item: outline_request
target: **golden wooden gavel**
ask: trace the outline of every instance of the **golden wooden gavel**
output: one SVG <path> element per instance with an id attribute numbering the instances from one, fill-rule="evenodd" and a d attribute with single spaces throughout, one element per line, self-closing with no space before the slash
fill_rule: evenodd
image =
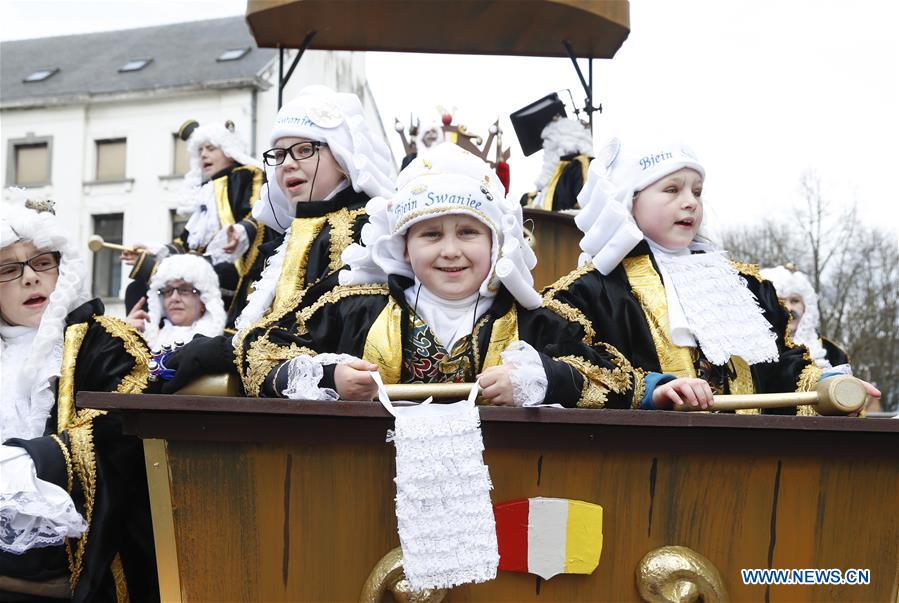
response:
<path id="1" fill-rule="evenodd" d="M 769 408 L 780 408 L 804 405 L 813 405 L 820 415 L 844 415 L 858 412 L 864 406 L 867 394 L 861 381 L 849 375 L 843 375 L 820 381 L 814 391 L 765 394 L 725 395 L 715 395 L 713 410 L 730 411 L 744 409 Z M 440 383 L 438 384 L 389 384 L 385 385 L 388 394 L 392 400 L 421 400 L 431 396 L 441 399 L 466 399 L 473 383 Z M 699 411 L 703 409 L 698 406 L 689 406 L 685 404 L 678 407 L 679 411 Z"/>
<path id="2" fill-rule="evenodd" d="M 106 248 L 118 251 L 126 251 L 134 253 L 140 253 L 141 250 L 134 248 L 112 243 L 107 243 L 100 235 L 93 235 L 89 237 L 87 244 L 90 250 L 95 253 L 100 251 L 101 249 Z"/>

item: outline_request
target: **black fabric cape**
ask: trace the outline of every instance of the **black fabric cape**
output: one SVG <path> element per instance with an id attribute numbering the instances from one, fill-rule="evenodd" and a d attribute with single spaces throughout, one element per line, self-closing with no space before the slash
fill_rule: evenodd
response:
<path id="1" fill-rule="evenodd" d="M 580 310 L 593 326 L 598 340 L 614 346 L 638 369 L 648 372 L 664 373 L 656 346 L 644 309 L 636 295 L 622 262 L 609 275 L 604 276 L 590 264 L 580 267 L 545 290 L 545 298 L 558 301 Z M 750 367 L 753 392 L 772 393 L 797 391 L 800 381 L 816 381 L 820 373 L 816 371 L 805 346 L 794 345 L 787 337 L 788 314 L 778 299 L 773 285 L 757 276 L 757 271 L 746 265 L 736 265 L 746 284 L 757 300 L 777 337 L 776 343 L 780 356 L 777 362 L 757 364 Z M 753 393 L 730 391 L 729 384 L 735 374 L 733 363 L 729 362 L 727 366 L 711 366 L 711 370 L 718 372 L 725 389 L 719 393 Z M 647 244 L 644 240 L 628 254 L 628 258 L 648 256 L 656 273 L 659 269 Z M 796 408 L 771 410 L 775 414 L 795 414 Z"/>
<path id="2" fill-rule="evenodd" d="M 480 363 L 466 379 L 471 382 L 485 367 L 489 346 L 499 321 L 513 312 L 519 338 L 529 343 L 539 352 L 548 381 L 546 403 L 557 403 L 567 407 L 588 406 L 631 407 L 634 401 L 634 373 L 624 359 L 586 345 L 582 326 L 546 309 L 525 310 L 504 288 L 500 288 L 489 309 L 477 322 L 476 337 L 477 354 L 472 355 Z M 409 340 L 413 310 L 406 301 L 404 291 L 414 283 L 406 277 L 391 276 L 388 285 L 363 285 L 335 288 L 325 292 L 314 289 L 309 293 L 322 301 L 301 314 L 301 322 L 288 329 L 273 328 L 248 342 L 251 352 L 244 355 L 243 373 L 262 380 L 260 395 L 277 396 L 286 386 L 287 371 L 281 369 L 286 361 L 300 353 L 346 353 L 360 358 L 364 357 L 367 337 L 375 322 L 392 299 L 401 310 L 400 339 L 404 361 L 412 347 Z M 333 388 L 333 366 L 326 367 L 321 386 Z M 411 382 L 403 361 L 401 382 Z"/>
<path id="3" fill-rule="evenodd" d="M 850 364 L 850 360 L 848 354 L 838 345 L 827 338 L 821 337 L 821 344 L 825 351 L 826 358 L 830 363 L 832 367 L 834 367 L 845 364 Z"/>
<path id="4" fill-rule="evenodd" d="M 61 399 L 58 391 L 57 402 L 48 419 L 44 436 L 29 440 L 11 439 L 4 443 L 25 448 L 34 461 L 38 477 L 67 489 L 69 475 L 73 475 L 71 495 L 79 512 L 88 520 L 89 528 L 81 538 L 68 541 L 74 554 L 84 542 L 82 566 L 73 590 L 73 600 L 81 602 L 117 601 L 115 575 L 124 576 L 131 601 L 159 601 L 154 545 L 142 442 L 137 437 L 123 435 L 119 416 L 98 411 L 75 409 L 73 399 Z M 74 325 L 84 330 L 72 375 L 73 391 L 116 391 L 139 394 L 146 387 L 149 352 L 138 333 L 120 320 L 102 316 L 105 308 L 96 298 L 75 309 L 66 318 L 67 351 L 75 334 L 68 328 Z M 71 571 L 64 546 L 30 550 L 24 555 L 0 554 L 0 574 L 38 581 Z M 73 462 L 92 456 L 95 463 L 94 487 L 85 484 Z M 64 404 L 72 414 L 66 425 L 58 425 L 59 412 Z M 52 435 L 56 435 L 66 448 L 66 456 Z M 87 513 L 88 501 L 92 501 L 92 513 Z"/>

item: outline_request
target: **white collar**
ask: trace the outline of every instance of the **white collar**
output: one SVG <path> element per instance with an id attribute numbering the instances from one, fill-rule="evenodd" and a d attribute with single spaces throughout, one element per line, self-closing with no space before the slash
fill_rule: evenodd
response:
<path id="1" fill-rule="evenodd" d="M 749 364 L 776 361 L 779 355 L 776 344 L 776 338 L 755 297 L 722 251 L 694 241 L 689 248 L 678 250 L 667 249 L 647 239 L 659 267 L 667 298 L 670 341 L 678 346 L 691 347 L 699 346 L 708 360 L 716 365 L 725 365 L 732 356 L 738 356 Z M 706 253 L 694 254 L 690 250 L 702 250 Z"/>
<path id="2" fill-rule="evenodd" d="M 414 286 L 407 288 L 404 293 L 408 305 L 425 321 L 440 343 L 449 352 L 457 341 L 470 334 L 475 323 L 488 309 L 495 294 L 484 296 L 477 291 L 462 299 L 456 300 L 448 300 L 431 293 L 416 277 Z"/>

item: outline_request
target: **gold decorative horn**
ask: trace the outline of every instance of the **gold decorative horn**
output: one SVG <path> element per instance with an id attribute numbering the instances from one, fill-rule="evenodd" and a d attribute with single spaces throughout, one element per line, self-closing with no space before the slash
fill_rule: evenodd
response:
<path id="1" fill-rule="evenodd" d="M 641 598 L 648 603 L 693 603 L 700 600 L 706 603 L 728 603 L 729 597 L 720 573 L 711 561 L 690 548 L 681 546 L 664 546 L 647 553 L 636 568 L 636 583 Z"/>
<path id="2" fill-rule="evenodd" d="M 112 243 L 107 243 L 100 235 L 92 235 L 88 240 L 88 248 L 94 253 L 99 252 L 102 248 L 106 248 L 118 251 L 129 251 L 134 253 L 138 253 L 141 251 L 134 248 Z"/>
<path id="3" fill-rule="evenodd" d="M 403 559 L 401 547 L 396 547 L 382 557 L 372 570 L 365 583 L 360 598 L 360 603 L 381 603 L 383 595 L 389 590 L 397 603 L 440 603 L 446 596 L 448 589 L 430 589 L 422 591 L 413 591 L 403 573 Z"/>
<path id="4" fill-rule="evenodd" d="M 727 411 L 754 408 L 780 408 L 805 405 L 815 406 L 818 413 L 822 415 L 847 415 L 861 410 L 866 402 L 867 393 L 861 381 L 847 374 L 819 381 L 814 391 L 782 393 L 735 395 L 714 395 L 714 409 Z M 697 406 L 679 405 L 676 410 L 690 411 L 703 410 Z"/>

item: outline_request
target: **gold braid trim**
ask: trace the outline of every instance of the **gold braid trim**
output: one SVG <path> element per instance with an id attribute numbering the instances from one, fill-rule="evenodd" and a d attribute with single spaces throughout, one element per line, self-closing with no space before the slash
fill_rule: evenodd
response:
<path id="1" fill-rule="evenodd" d="M 544 300 L 553 299 L 558 292 L 567 290 L 575 282 L 590 272 L 596 270 L 595 266 L 591 262 L 587 262 L 562 277 L 544 289 L 543 294 Z"/>
<path id="2" fill-rule="evenodd" d="M 637 376 L 627 359 L 613 347 L 603 343 L 599 343 L 612 355 L 612 362 L 616 368 L 610 370 L 596 365 L 579 356 L 563 356 L 556 359 L 572 366 L 584 376 L 584 384 L 581 395 L 581 399 L 576 403 L 579 408 L 604 408 L 606 404 L 609 390 L 622 395 L 626 393 L 631 384 L 631 379 Z"/>
<path id="3" fill-rule="evenodd" d="M 662 372 L 672 374 L 678 377 L 696 377 L 692 354 L 692 348 L 675 345 L 669 338 L 670 333 L 666 290 L 660 276 L 653 267 L 649 254 L 624 258 L 622 262 L 633 294 L 641 306 L 651 335 Z"/>
<path id="4" fill-rule="evenodd" d="M 63 353 L 60 377 L 58 383 L 57 406 L 57 432 L 61 433 L 66 430 L 75 415 L 74 382 L 74 374 L 78 353 L 89 326 L 87 323 L 79 323 L 68 326 L 64 336 Z"/>
<path id="5" fill-rule="evenodd" d="M 305 329 L 305 322 L 309 320 L 316 312 L 326 305 L 335 303 L 347 297 L 365 295 L 386 295 L 389 291 L 387 285 L 378 284 L 380 285 L 338 285 L 323 295 L 313 303 L 307 306 L 297 313 L 297 322 L 302 324 Z"/>
<path id="6" fill-rule="evenodd" d="M 584 332 L 583 342 L 587 345 L 592 345 L 595 337 L 595 331 L 591 323 L 581 311 L 576 308 L 556 299 L 544 297 L 543 303 L 543 307 L 555 313 L 568 321 L 576 323 L 580 325 Z"/>
<path id="7" fill-rule="evenodd" d="M 796 392 L 804 392 L 813 391 L 824 372 L 820 367 L 812 364 L 805 367 L 802 372 L 801 372 L 796 385 Z"/>
<path id="8" fill-rule="evenodd" d="M 645 394 L 645 371 L 639 368 L 634 368 L 634 391 L 631 403 L 631 409 L 635 410 L 639 409 L 643 398 Z"/>
<path id="9" fill-rule="evenodd" d="M 85 531 L 78 540 L 77 548 L 73 555 L 70 539 L 66 539 L 66 548 L 69 562 L 71 590 L 75 591 L 83 566 L 84 551 L 87 545 L 92 523 L 94 505 L 96 493 L 96 463 L 93 440 L 93 423 L 88 420 L 82 424 L 69 428 L 68 434 L 75 473 L 79 480 L 85 500 L 84 516 L 87 527 Z"/>
<path id="10" fill-rule="evenodd" d="M 810 417 L 819 416 L 816 410 L 814 405 L 798 405 L 796 415 L 799 416 L 808 416 Z"/>
<path id="11" fill-rule="evenodd" d="M 345 249 L 352 244 L 352 240 L 353 228 L 358 217 L 366 213 L 364 208 L 358 208 L 354 210 L 342 209 L 329 215 L 328 220 L 330 227 L 330 257 L 329 272 L 333 272 L 340 269 L 343 265 L 342 254 Z"/>
<path id="12" fill-rule="evenodd" d="M 760 284 L 764 279 L 760 273 L 759 265 L 751 263 L 744 263 L 731 260 L 731 265 L 740 273 L 754 277 Z"/>
<path id="13" fill-rule="evenodd" d="M 66 463 L 67 483 L 67 491 L 71 496 L 73 485 L 73 470 L 71 457 L 67 448 L 59 436 L 55 434 L 51 434 L 51 438 L 56 442 L 60 449 Z"/>
<path id="14" fill-rule="evenodd" d="M 254 239 L 245 255 L 242 259 L 242 270 L 238 270 L 239 278 L 237 289 L 239 290 L 243 279 L 250 270 L 258 256 L 260 244 L 263 242 L 266 226 L 263 224 L 252 219 L 252 209 L 259 197 L 263 181 L 263 172 L 254 166 L 244 166 L 238 169 L 253 169 L 253 180 L 250 197 L 250 205 L 251 209 L 242 219 L 253 221 L 256 225 L 256 233 Z"/>
<path id="15" fill-rule="evenodd" d="M 95 315 L 94 319 L 112 336 L 121 340 L 127 353 L 133 357 L 135 361 L 133 368 L 122 380 L 116 389 L 116 393 L 128 394 L 143 393 L 147 387 L 149 375 L 148 362 L 152 359 L 144 340 L 135 329 L 117 318 L 101 315 Z"/>
<path id="16" fill-rule="evenodd" d="M 479 331 L 486 325 L 489 316 L 486 314 L 476 323 L 472 333 L 473 344 L 472 347 L 472 353 L 475 365 L 472 369 L 473 372 L 477 373 L 480 366 L 481 368 L 481 363 L 479 347 Z"/>
<path id="17" fill-rule="evenodd" d="M 484 364 L 481 370 L 502 364 L 502 352 L 506 350 L 512 342 L 519 340 L 518 322 L 516 305 L 513 305 L 508 312 L 493 322 L 487 349 L 485 353 Z M 479 372 L 479 365 L 472 368 L 475 373 Z M 474 339 L 475 348 L 477 348 L 477 334 L 475 334 Z"/>
<path id="18" fill-rule="evenodd" d="M 275 344 L 268 339 L 268 331 L 266 334 L 252 342 L 247 353 L 248 367 L 244 381 L 244 387 L 248 396 L 259 397 L 263 383 L 271 371 L 279 364 L 302 354 L 315 355 L 314 351 L 304 347 L 300 347 L 293 343 L 288 347 Z"/>
<path id="19" fill-rule="evenodd" d="M 116 553 L 110 567 L 114 579 L 116 590 L 116 599 L 118 603 L 128 603 L 130 600 L 126 578 L 121 558 L 119 553 Z"/>

